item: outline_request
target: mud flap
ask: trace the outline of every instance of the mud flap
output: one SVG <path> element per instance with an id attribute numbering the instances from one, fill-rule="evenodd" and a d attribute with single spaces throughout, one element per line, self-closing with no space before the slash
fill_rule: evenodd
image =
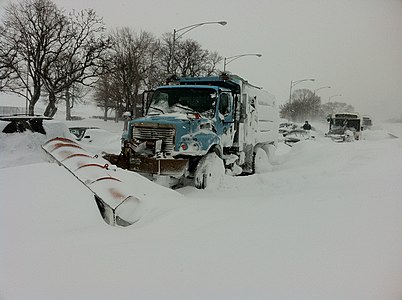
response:
<path id="1" fill-rule="evenodd" d="M 57 137 L 48 141 L 42 146 L 43 150 L 55 160 L 60 165 L 64 167 L 93 193 L 101 215 L 107 224 L 114 226 L 128 226 L 140 220 L 144 212 L 144 204 L 142 200 L 130 194 L 130 187 L 125 184 L 121 179 L 116 176 L 115 171 L 107 163 L 107 161 L 96 156 L 92 156 L 74 141 L 66 138 Z"/>

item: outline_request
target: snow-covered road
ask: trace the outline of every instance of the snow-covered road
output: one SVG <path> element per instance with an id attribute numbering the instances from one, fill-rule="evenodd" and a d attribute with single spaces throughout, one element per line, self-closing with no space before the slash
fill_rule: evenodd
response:
<path id="1" fill-rule="evenodd" d="M 367 132 L 364 141 L 338 144 L 318 135 L 316 141 L 303 141 L 290 148 L 281 144 L 271 171 L 246 177 L 225 177 L 220 188 L 203 190 L 187 187 L 174 191 L 154 184 L 136 174 L 122 170 L 118 171 L 148 203 L 147 213 L 138 223 L 126 228 L 110 227 L 103 222 L 90 192 L 64 169 L 53 163 L 47 163 L 32 143 L 25 149 L 19 144 L 19 148 L 1 145 L 0 196 L 0 299 L 269 299 L 402 299 L 402 139 L 389 138 L 387 131 L 402 137 L 402 124 L 384 124 L 383 128 Z"/>

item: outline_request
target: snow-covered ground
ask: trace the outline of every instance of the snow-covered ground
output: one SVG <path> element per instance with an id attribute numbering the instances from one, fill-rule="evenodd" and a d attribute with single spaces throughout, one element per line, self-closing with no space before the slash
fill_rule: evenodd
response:
<path id="1" fill-rule="evenodd" d="M 129 227 L 112 227 L 103 222 L 91 193 L 63 168 L 50 161 L 40 148 L 43 138 L 35 134 L 0 135 L 0 299 L 292 299 L 402 299 L 402 139 L 391 137 L 388 132 L 402 138 L 402 123 L 396 124 L 382 124 L 364 133 L 364 140 L 350 143 L 335 143 L 323 137 L 324 125 L 312 124 L 319 130 L 315 141 L 301 141 L 291 148 L 281 143 L 277 149 L 276 163 L 264 173 L 243 177 L 225 177 L 217 189 L 198 190 L 192 187 L 171 190 L 155 184 L 134 173 L 121 170 L 116 171 L 132 186 L 132 193 L 147 201 L 147 211 L 140 221 Z M 97 126 L 107 131 L 82 146 L 94 153 L 105 148 L 119 152 L 121 123 L 88 119 L 77 122 L 68 122 L 68 126 Z"/>

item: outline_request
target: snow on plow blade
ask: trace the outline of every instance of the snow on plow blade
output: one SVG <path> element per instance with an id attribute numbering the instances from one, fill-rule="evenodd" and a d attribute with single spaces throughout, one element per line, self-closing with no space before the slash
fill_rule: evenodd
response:
<path id="1" fill-rule="evenodd" d="M 59 164 L 63 166 L 90 190 L 94 195 L 101 214 L 106 223 L 115 226 L 127 226 L 132 224 L 139 220 L 142 216 L 143 210 L 143 204 L 141 200 L 130 194 L 129 186 L 120 179 L 115 176 L 114 172 L 109 166 L 106 161 L 96 156 L 92 156 L 73 140 L 57 137 L 46 142 L 42 147 L 46 153 L 56 160 Z"/>

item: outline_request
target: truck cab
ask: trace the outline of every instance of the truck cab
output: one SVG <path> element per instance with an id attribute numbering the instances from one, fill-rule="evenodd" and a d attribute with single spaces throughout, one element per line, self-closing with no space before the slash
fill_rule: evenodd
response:
<path id="1" fill-rule="evenodd" d="M 346 113 L 336 113 L 328 116 L 327 120 L 329 123 L 329 130 L 327 136 L 331 137 L 334 141 L 341 142 L 346 141 L 350 141 L 351 137 L 354 140 L 361 140 L 362 124 L 362 119 L 359 114 L 355 113 L 350 113 L 344 112 Z M 350 137 L 350 131 L 354 135 Z"/>
<path id="2" fill-rule="evenodd" d="M 372 125 L 373 125 L 372 123 L 372 119 L 368 116 L 362 116 L 362 129 L 364 130 L 371 129 Z"/>
<path id="3" fill-rule="evenodd" d="M 195 178 L 195 186 L 203 189 L 206 185 L 211 167 L 207 164 L 223 165 L 221 169 L 237 169 L 237 173 L 254 173 L 254 157 L 257 147 L 263 147 L 267 153 L 270 145 L 276 146 L 279 120 L 274 97 L 261 89 L 251 85 L 243 79 L 235 75 L 224 75 L 213 77 L 192 77 L 178 78 L 169 84 L 158 87 L 144 103 L 145 112 L 143 117 L 128 121 L 127 131 L 123 133 L 122 149 L 129 169 L 144 174 L 155 176 L 162 176 Z"/>

